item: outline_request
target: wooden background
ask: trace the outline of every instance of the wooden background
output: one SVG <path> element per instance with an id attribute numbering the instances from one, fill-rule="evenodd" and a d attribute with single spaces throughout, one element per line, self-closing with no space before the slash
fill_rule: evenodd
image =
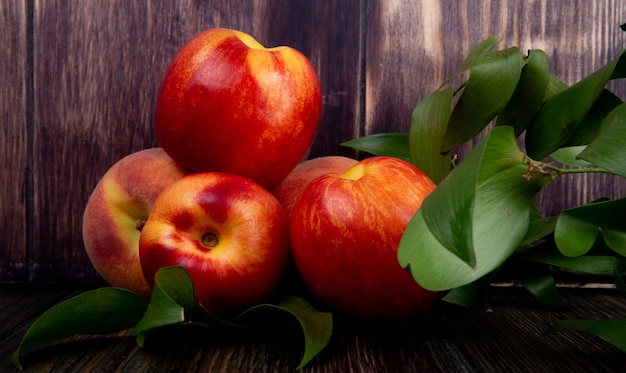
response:
<path id="1" fill-rule="evenodd" d="M 111 0 L 0 0 L 0 282 L 100 282 L 83 249 L 81 233 L 82 211 L 93 187 L 112 163 L 134 151 L 157 145 L 152 125 L 155 100 L 162 77 L 173 55 L 182 44 L 202 29 L 218 26 L 238 29 L 249 33 L 266 46 L 288 44 L 308 56 L 317 70 L 324 91 L 323 117 L 309 156 L 351 153 L 337 144 L 353 137 L 382 132 L 407 131 L 411 112 L 419 100 L 456 69 L 471 47 L 490 35 L 502 36 L 501 48 L 517 45 L 523 51 L 542 48 L 551 59 L 551 71 L 570 85 L 616 57 L 624 47 L 626 34 L 618 27 L 626 21 L 626 0 L 521 1 L 451 0 L 273 0 L 145 1 Z M 626 195 L 626 185 L 622 179 L 599 175 L 570 177 L 560 180 L 542 193 L 538 200 L 547 215 L 603 195 L 614 197 Z M 626 85 L 617 81 L 609 86 L 622 98 L 626 92 Z"/>

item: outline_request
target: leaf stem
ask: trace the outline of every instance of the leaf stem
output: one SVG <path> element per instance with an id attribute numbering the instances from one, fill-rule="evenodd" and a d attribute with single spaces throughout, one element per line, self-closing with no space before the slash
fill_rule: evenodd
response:
<path id="1" fill-rule="evenodd" d="M 558 167 L 552 164 L 533 160 L 527 156 L 525 158 L 525 163 L 529 164 L 529 169 L 534 169 L 546 174 L 552 172 L 556 173 L 555 178 L 561 175 L 569 174 L 590 173 L 603 173 L 612 174 L 611 172 L 603 168 L 599 167 L 582 167 L 564 168 Z"/>

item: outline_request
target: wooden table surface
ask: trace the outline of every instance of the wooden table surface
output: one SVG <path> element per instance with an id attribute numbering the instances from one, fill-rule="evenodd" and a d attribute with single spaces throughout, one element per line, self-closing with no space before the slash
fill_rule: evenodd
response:
<path id="1" fill-rule="evenodd" d="M 355 324 L 336 318 L 334 334 L 327 348 L 301 371 L 308 372 L 611 372 L 626 371 L 626 354 L 595 336 L 575 331 L 565 331 L 543 335 L 549 327 L 560 320 L 575 318 L 609 318 L 626 317 L 626 298 L 614 290 L 562 289 L 567 309 L 560 311 L 547 310 L 521 288 L 495 288 L 487 306 L 469 309 L 461 308 L 442 302 L 426 316 L 406 325 L 373 325 Z M 301 357 L 302 346 L 293 340 L 232 340 L 192 339 L 186 342 L 172 337 L 161 346 L 139 349 L 131 336 L 120 335 L 94 338 L 74 338 L 62 343 L 27 348 L 22 360 L 25 372 L 112 372 L 294 372 Z M 4 286 L 0 291 L 0 357 L 0 372 L 17 371 L 11 364 L 10 358 L 24 332 L 36 317 L 51 306 L 80 291 L 64 288 L 26 287 Z"/>

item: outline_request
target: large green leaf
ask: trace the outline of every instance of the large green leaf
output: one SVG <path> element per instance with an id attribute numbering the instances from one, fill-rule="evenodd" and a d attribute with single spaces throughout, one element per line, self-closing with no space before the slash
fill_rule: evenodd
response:
<path id="1" fill-rule="evenodd" d="M 555 229 L 555 241 L 559 251 L 566 256 L 573 257 L 586 254 L 592 248 L 598 234 L 602 235 L 607 246 L 622 256 L 626 256 L 626 222 L 623 218 L 626 207 L 626 198 L 611 200 L 604 200 L 565 210 L 558 217 Z"/>
<path id="2" fill-rule="evenodd" d="M 296 319 L 302 329 L 304 340 L 304 354 L 297 368 L 302 368 L 323 350 L 327 345 L 332 335 L 333 323 L 332 314 L 316 310 L 310 303 L 303 299 L 295 296 L 287 295 L 273 304 L 263 304 L 249 309 L 234 319 L 234 322 L 246 324 L 246 320 L 251 316 L 262 316 L 269 313 L 283 313 Z M 264 325 L 266 327 L 280 327 L 280 325 Z M 257 319 L 256 324 L 260 323 Z"/>
<path id="3" fill-rule="evenodd" d="M 533 197 L 547 182 L 544 176 L 536 175 L 529 181 L 521 175 L 528 169 L 523 165 L 517 165 L 499 173 L 477 188 L 472 217 L 472 227 L 473 245 L 476 259 L 473 267 L 442 245 L 428 228 L 420 208 L 410 222 L 399 246 L 398 259 L 402 267 L 407 268 L 419 284 L 427 289 L 438 291 L 451 289 L 471 283 L 499 267 L 515 250 L 522 241 L 527 230 Z"/>
<path id="4" fill-rule="evenodd" d="M 399 246 L 398 259 L 401 265 L 409 270 L 420 285 L 431 290 L 449 290 L 472 282 L 497 268 L 511 255 L 522 241 L 527 231 L 530 213 L 534 206 L 533 196 L 544 186 L 551 181 L 551 177 L 537 172 L 531 175 L 524 176 L 528 171 L 523 155 L 517 146 L 512 127 L 495 127 L 488 135 L 426 199 L 407 227 Z"/>
<path id="5" fill-rule="evenodd" d="M 578 157 L 621 176 L 626 178 L 626 104 L 621 104 L 609 113 L 602 123 L 598 134 Z"/>
<path id="6" fill-rule="evenodd" d="M 572 86 L 560 92 L 545 102 L 532 126 L 529 127 L 526 133 L 526 148 L 530 157 L 534 159 L 542 159 L 560 147 L 566 144 L 570 138 L 578 129 L 580 123 L 594 105 L 616 70 L 621 70 L 623 62 L 621 58 L 617 58 Z"/>
<path id="7" fill-rule="evenodd" d="M 509 125 L 514 128 L 516 138 L 528 127 L 543 104 L 550 79 L 549 66 L 549 58 L 543 51 L 537 50 L 530 50 L 527 61 L 522 70 L 519 82 L 509 102 L 498 116 L 496 125 Z"/>
<path id="8" fill-rule="evenodd" d="M 619 319 L 579 319 L 565 320 L 561 321 L 548 330 L 548 333 L 567 330 L 575 330 L 592 334 L 604 340 L 622 351 L 626 352 L 626 318 L 621 318 Z"/>
<path id="9" fill-rule="evenodd" d="M 137 342 L 138 346 L 143 347 L 145 340 L 146 334 L 149 330 L 171 325 L 178 324 L 189 320 L 191 310 L 194 308 L 194 288 L 190 277 L 186 270 L 182 267 L 165 267 L 160 269 L 156 274 L 155 283 L 150 302 L 145 313 L 134 329 L 134 333 L 137 337 Z"/>
<path id="10" fill-rule="evenodd" d="M 510 167 L 522 164 L 524 157 L 516 142 L 511 127 L 498 127 L 493 129 L 451 173 L 439 185 L 424 201 L 420 210 L 428 228 L 437 239 L 439 243 L 471 266 L 475 265 L 475 260 L 473 244 L 473 230 L 472 226 L 475 191 L 479 185 L 497 173 Z"/>
<path id="11" fill-rule="evenodd" d="M 390 156 L 410 161 L 409 140 L 409 133 L 380 133 L 353 139 L 342 143 L 340 145 L 349 147 L 375 155 L 382 156 Z"/>
<path id="12" fill-rule="evenodd" d="M 20 352 L 23 347 L 34 342 L 43 342 L 61 339 L 80 334 L 104 334 L 117 332 L 132 328 L 141 318 L 145 311 L 148 303 L 144 298 L 132 292 L 118 288 L 103 288 L 83 293 L 60 303 L 43 313 L 30 327 L 22 338 L 18 347 L 12 357 L 13 362 L 17 368 L 21 368 L 20 359 Z"/>
<path id="13" fill-rule="evenodd" d="M 442 154 L 440 151 L 444 133 L 445 133 L 452 110 L 453 104 L 453 88 L 448 88 L 440 91 L 435 91 L 426 96 L 416 107 L 412 114 L 410 126 L 409 137 L 410 159 L 412 163 L 429 176 L 431 180 L 438 184 L 450 173 L 451 161 L 449 153 Z"/>
<path id="14" fill-rule="evenodd" d="M 452 112 L 443 142 L 441 151 L 447 152 L 469 140 L 481 132 L 506 106 L 514 92 L 520 77 L 522 68 L 524 64 L 523 56 L 517 48 L 510 48 L 505 50 L 482 54 L 476 62 L 458 101 Z"/>

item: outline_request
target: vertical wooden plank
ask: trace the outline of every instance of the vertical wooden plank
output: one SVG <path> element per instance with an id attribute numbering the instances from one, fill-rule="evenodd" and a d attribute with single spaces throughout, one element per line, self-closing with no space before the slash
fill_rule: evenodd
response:
<path id="1" fill-rule="evenodd" d="M 84 251 L 81 234 L 82 212 L 93 187 L 104 173 L 114 162 L 133 151 L 157 145 L 152 126 L 154 105 L 162 77 L 171 59 L 180 46 L 199 31 L 211 27 L 229 27 L 250 33 L 266 45 L 285 43 L 306 53 L 320 70 L 325 99 L 323 125 L 324 135 L 317 138 L 311 155 L 337 151 L 330 144 L 353 137 L 356 119 L 354 106 L 357 102 L 358 28 L 357 0 L 346 2 L 334 1 L 321 4 L 302 2 L 295 6 L 292 2 L 270 3 L 218 0 L 201 2 L 191 1 L 163 2 L 124 1 L 40 0 L 35 2 L 34 59 L 35 98 L 34 103 L 34 247 L 32 282 L 98 279 Z M 330 25 L 329 19 L 334 13 L 346 19 L 346 25 Z"/>
<path id="2" fill-rule="evenodd" d="M 26 279 L 27 266 L 26 262 L 27 228 L 26 207 L 27 203 L 28 139 L 28 123 L 27 92 L 29 79 L 28 72 L 27 33 L 27 1 L 1 1 L 0 6 L 0 44 L 2 48 L 0 55 L 0 223 L 0 282 L 22 281 Z"/>
<path id="3" fill-rule="evenodd" d="M 444 79 L 452 74 L 472 47 L 485 38 L 494 35 L 502 37 L 499 47 L 518 46 L 524 53 L 529 49 L 543 49 L 550 57 L 551 71 L 567 83 L 572 84 L 607 63 L 621 52 L 625 44 L 624 32 L 620 30 L 621 17 L 626 10 L 626 2 L 619 0 L 600 2 L 573 0 L 555 2 L 510 0 L 497 2 L 483 0 L 451 1 L 423 0 L 408 3 L 397 0 L 383 2 L 368 1 L 367 14 L 366 91 L 365 134 L 408 130 L 412 109 L 427 94 L 436 88 Z M 545 213 L 551 214 L 569 206 L 586 202 L 602 195 L 616 197 L 626 195 L 626 184 L 623 179 L 601 175 L 578 175 L 559 180 L 542 192 L 538 200 Z M 622 97 L 626 91 L 626 84 L 612 82 L 610 87 Z M 462 157 L 467 147 L 461 147 L 458 151 Z"/>

